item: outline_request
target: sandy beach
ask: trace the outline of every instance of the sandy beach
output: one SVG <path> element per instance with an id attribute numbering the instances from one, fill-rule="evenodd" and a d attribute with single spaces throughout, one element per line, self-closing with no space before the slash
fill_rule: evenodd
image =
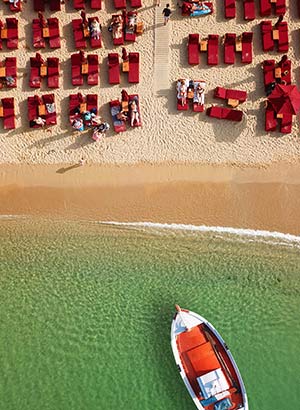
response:
<path id="1" fill-rule="evenodd" d="M 158 90 L 154 83 L 158 73 L 155 43 L 159 40 L 156 30 L 161 29 L 161 13 L 164 1 L 158 9 L 151 0 L 145 0 L 139 12 L 139 20 L 144 22 L 145 32 L 133 43 L 126 44 L 127 51 L 141 52 L 140 84 L 129 85 L 126 75 L 121 74 L 121 85 L 108 85 L 107 54 L 112 51 L 121 53 L 121 47 L 113 47 L 111 35 L 107 30 L 112 14 L 116 12 L 111 1 L 103 1 L 103 10 L 95 12 L 87 8 L 87 16 L 98 15 L 103 27 L 103 47 L 89 52 L 98 53 L 100 61 L 100 85 L 92 87 L 87 86 L 75 87 L 71 85 L 70 55 L 75 52 L 71 23 L 72 19 L 79 18 L 79 12 L 74 10 L 67 1 L 60 12 L 52 13 L 46 8 L 45 17 L 56 16 L 60 22 L 62 48 L 57 50 L 43 49 L 41 53 L 43 57 L 59 56 L 61 66 L 60 89 L 54 90 L 58 115 L 58 125 L 41 130 L 29 128 L 27 117 L 27 96 L 51 92 L 44 84 L 40 90 L 29 89 L 29 58 L 37 52 L 32 45 L 31 21 L 37 14 L 33 12 L 31 2 L 24 3 L 22 13 L 15 13 L 19 20 L 19 50 L 3 50 L 2 56 L 16 56 L 18 65 L 18 88 L 9 90 L 1 89 L 1 96 L 15 96 L 17 120 L 17 129 L 10 131 L 0 130 L 0 163 L 62 164 L 75 162 L 83 156 L 91 163 L 111 164 L 160 163 L 164 162 L 185 163 L 247 165 L 268 164 L 278 161 L 296 162 L 300 155 L 299 124 L 295 116 L 292 133 L 285 136 L 276 132 L 269 135 L 264 130 L 264 113 L 262 108 L 265 101 L 261 64 L 264 59 L 273 58 L 278 62 L 282 55 L 276 52 L 262 53 L 260 25 L 262 18 L 247 22 L 242 19 L 242 5 L 237 2 L 237 18 L 225 21 L 222 2 L 216 3 L 214 15 L 198 18 L 183 17 L 175 1 L 171 3 L 172 17 L 168 26 L 163 28 L 169 40 L 165 51 L 168 55 L 166 84 Z M 141 101 L 142 128 L 129 129 L 124 133 L 117 135 L 112 129 L 102 141 L 94 143 L 90 137 L 91 131 L 79 133 L 72 130 L 68 121 L 68 98 L 70 93 L 98 93 L 100 113 L 112 126 L 109 110 L 108 101 L 119 98 L 122 87 L 131 93 L 138 93 Z M 177 112 L 175 85 L 177 78 L 203 79 L 207 82 L 206 107 L 220 103 L 213 98 L 214 87 L 221 86 L 242 89 L 248 91 L 248 101 L 241 106 L 245 117 L 240 124 L 208 118 L 205 113 Z M 211 67 L 206 64 L 206 55 L 202 56 L 200 66 L 189 66 L 187 62 L 187 38 L 189 33 L 200 33 L 201 37 L 216 33 L 221 36 L 229 31 L 240 35 L 244 31 L 254 31 L 252 64 L 242 65 L 238 56 L 235 65 L 223 65 L 223 46 L 219 46 L 219 65 Z M 292 80 L 299 86 L 299 33 L 296 0 L 290 0 L 284 20 L 289 24 L 290 49 L 288 55 L 292 62 Z M 1 18 L 12 16 L 6 4 L 2 4 L 0 12 Z M 274 15 L 270 17 L 274 24 L 278 18 Z"/>

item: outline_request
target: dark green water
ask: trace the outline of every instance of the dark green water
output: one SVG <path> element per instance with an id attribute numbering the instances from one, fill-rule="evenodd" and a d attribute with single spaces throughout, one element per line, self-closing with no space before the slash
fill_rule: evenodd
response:
<path id="1" fill-rule="evenodd" d="M 0 410 L 121 410 L 193 410 L 194 405 L 187 392 L 175 366 L 170 345 L 170 326 L 175 303 L 200 313 L 214 324 L 230 347 L 242 374 L 248 394 L 250 408 L 254 410 L 299 409 L 300 339 L 300 282 L 299 278 L 300 250 L 296 247 L 244 241 L 240 238 L 200 233 L 168 232 L 102 226 L 86 222 L 34 221 L 20 219 L 0 221 Z"/>

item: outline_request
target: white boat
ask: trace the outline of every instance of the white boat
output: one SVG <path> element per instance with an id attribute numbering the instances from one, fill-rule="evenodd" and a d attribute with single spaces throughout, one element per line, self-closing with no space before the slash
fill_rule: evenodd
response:
<path id="1" fill-rule="evenodd" d="M 171 344 L 175 360 L 186 387 L 196 406 L 200 410 L 248 410 L 248 403 L 247 396 L 242 378 L 232 355 L 226 344 L 215 328 L 206 319 L 195 313 L 185 309 L 182 309 L 176 304 L 176 312 L 173 319 L 171 327 Z"/>

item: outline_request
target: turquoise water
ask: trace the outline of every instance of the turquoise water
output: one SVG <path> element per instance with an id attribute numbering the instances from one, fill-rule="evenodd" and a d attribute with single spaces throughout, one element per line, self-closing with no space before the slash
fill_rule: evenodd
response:
<path id="1" fill-rule="evenodd" d="M 95 223 L 21 219 L 0 220 L 0 409 L 11 410 L 100 410 L 193 410 L 194 405 L 187 392 L 175 366 L 170 345 L 170 326 L 175 303 L 198 312 L 214 324 L 230 347 L 243 377 L 248 395 L 250 408 L 254 410 L 300 409 L 297 393 L 299 387 L 300 357 L 300 282 L 299 277 L 300 251 L 296 244 L 260 238 L 246 238 L 227 234 L 155 229 L 136 227 L 105 226 Z"/>

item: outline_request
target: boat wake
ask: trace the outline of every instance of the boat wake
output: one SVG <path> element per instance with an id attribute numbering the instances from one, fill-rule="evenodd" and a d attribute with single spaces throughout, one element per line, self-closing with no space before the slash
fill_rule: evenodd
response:
<path id="1" fill-rule="evenodd" d="M 197 233 L 211 233 L 223 238 L 233 236 L 242 240 L 257 242 L 262 242 L 274 245 L 289 246 L 300 248 L 300 236 L 273 231 L 238 228 L 217 226 L 196 225 L 186 224 L 179 224 L 173 223 L 169 224 L 165 223 L 143 222 L 129 222 L 107 221 L 98 221 L 97 223 L 104 225 L 133 228 L 145 230 L 151 230 L 152 232 L 171 231 L 181 231 Z"/>

